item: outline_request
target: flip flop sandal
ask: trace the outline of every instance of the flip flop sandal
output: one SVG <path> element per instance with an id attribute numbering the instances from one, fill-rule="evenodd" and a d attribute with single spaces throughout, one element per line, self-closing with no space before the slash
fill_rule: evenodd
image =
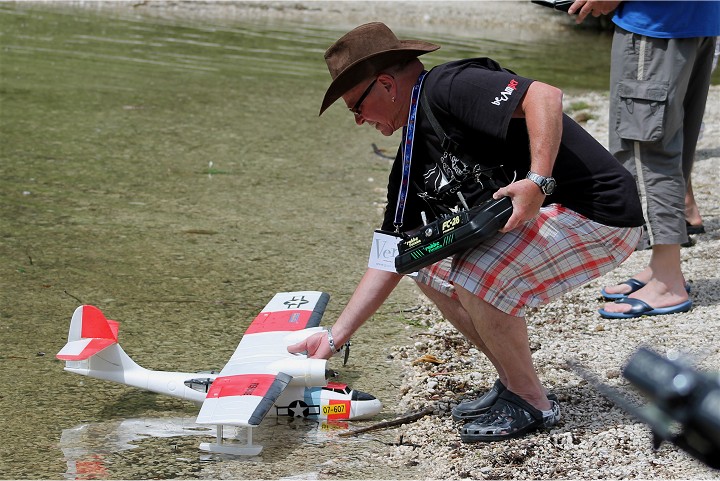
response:
<path id="1" fill-rule="evenodd" d="M 624 298 L 645 286 L 646 284 L 634 278 L 631 278 L 617 285 L 626 285 L 630 286 L 631 290 L 625 293 L 607 293 L 604 288 L 601 290 L 601 294 L 605 300 L 612 301 Z"/>
<path id="2" fill-rule="evenodd" d="M 623 312 L 609 312 L 602 309 L 598 311 L 603 318 L 614 319 L 619 319 L 638 318 L 644 316 L 651 316 L 671 314 L 689 311 L 692 307 L 692 302 L 690 299 L 676 305 L 662 308 L 654 308 L 642 300 L 634 298 L 623 298 L 625 299 L 616 300 L 615 303 L 622 304 L 627 304 L 631 306 L 630 310 Z"/>
<path id="3" fill-rule="evenodd" d="M 679 244 L 682 246 L 680 247 L 686 248 L 693 247 L 697 242 L 693 237 L 689 236 L 688 235 L 688 239 L 686 242 Z"/>
<path id="4" fill-rule="evenodd" d="M 626 293 L 607 293 L 604 288 L 601 290 L 601 294 L 604 299 L 608 301 L 616 301 L 627 297 L 631 294 L 644 287 L 646 284 L 634 278 L 631 278 L 617 285 L 627 285 L 631 287 L 630 291 Z M 686 282 L 684 287 L 689 294 L 691 290 L 690 284 Z"/>
<path id="5" fill-rule="evenodd" d="M 706 233 L 706 231 L 703 224 L 697 225 L 693 225 L 687 222 L 686 223 L 686 227 L 688 236 L 689 235 L 693 235 L 702 234 Z"/>
<path id="6" fill-rule="evenodd" d="M 515 394 L 506 389 L 500 396 L 497 401 L 487 413 L 462 427 L 460 435 L 462 441 L 467 443 L 478 442 L 490 442 L 519 437 L 542 427 L 550 427 L 556 424 L 560 419 L 560 409 L 557 401 L 551 400 L 551 414 L 546 417 L 543 413 Z"/>

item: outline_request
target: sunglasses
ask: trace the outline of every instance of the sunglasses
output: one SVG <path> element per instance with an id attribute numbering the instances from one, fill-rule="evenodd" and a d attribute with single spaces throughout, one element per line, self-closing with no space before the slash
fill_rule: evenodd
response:
<path id="1" fill-rule="evenodd" d="M 372 82 L 366 89 L 356 102 L 353 107 L 349 108 L 352 113 L 356 115 L 361 115 L 361 111 L 360 109 L 361 105 L 365 99 L 371 91 L 377 80 L 377 78 L 372 81 Z"/>

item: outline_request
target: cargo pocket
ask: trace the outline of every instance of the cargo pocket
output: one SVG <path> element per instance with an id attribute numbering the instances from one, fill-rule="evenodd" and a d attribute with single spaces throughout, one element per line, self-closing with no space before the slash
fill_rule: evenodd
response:
<path id="1" fill-rule="evenodd" d="M 655 82 L 626 79 L 620 81 L 618 88 L 619 101 L 616 116 L 616 130 L 620 138 L 639 141 L 657 141 L 663 137 L 663 127 L 666 103 L 669 85 L 667 82 Z"/>

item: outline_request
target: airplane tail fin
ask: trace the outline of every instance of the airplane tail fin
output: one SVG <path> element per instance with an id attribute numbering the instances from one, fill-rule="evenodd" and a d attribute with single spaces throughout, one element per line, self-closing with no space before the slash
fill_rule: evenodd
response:
<path id="1" fill-rule="evenodd" d="M 72 317 L 68 337 L 68 341 L 56 356 L 59 360 L 72 361 L 84 361 L 114 344 L 118 342 L 119 323 L 105 318 L 102 312 L 96 307 L 88 305 L 82 305 L 75 310 Z"/>
<path id="2" fill-rule="evenodd" d="M 118 344 L 119 323 L 115 321 L 106 319 L 103 313 L 96 306 L 84 305 L 77 308 L 74 312 L 71 320 L 67 344 L 57 353 L 56 358 L 66 361 L 65 370 L 79 374 L 123 383 L 127 384 L 132 373 L 147 371 L 132 360 Z"/>
<path id="3" fill-rule="evenodd" d="M 185 381 L 192 381 L 198 374 L 178 372 L 156 371 L 145 369 L 128 356 L 118 343 L 119 323 L 115 321 L 106 319 L 102 312 L 96 307 L 84 304 L 75 310 L 71 320 L 67 344 L 55 355 L 59 359 L 65 361 L 65 370 L 77 374 L 115 382 L 195 402 L 203 402 L 207 393 L 197 391 L 185 385 Z"/>

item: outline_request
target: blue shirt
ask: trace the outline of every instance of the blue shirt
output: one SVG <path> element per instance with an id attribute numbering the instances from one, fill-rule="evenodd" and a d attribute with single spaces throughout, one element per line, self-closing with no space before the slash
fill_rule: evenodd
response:
<path id="1" fill-rule="evenodd" d="M 716 36 L 720 35 L 720 1 L 627 1 L 620 4 L 615 13 L 613 21 L 616 25 L 628 31 L 650 37 L 661 38 L 684 38 Z"/>

